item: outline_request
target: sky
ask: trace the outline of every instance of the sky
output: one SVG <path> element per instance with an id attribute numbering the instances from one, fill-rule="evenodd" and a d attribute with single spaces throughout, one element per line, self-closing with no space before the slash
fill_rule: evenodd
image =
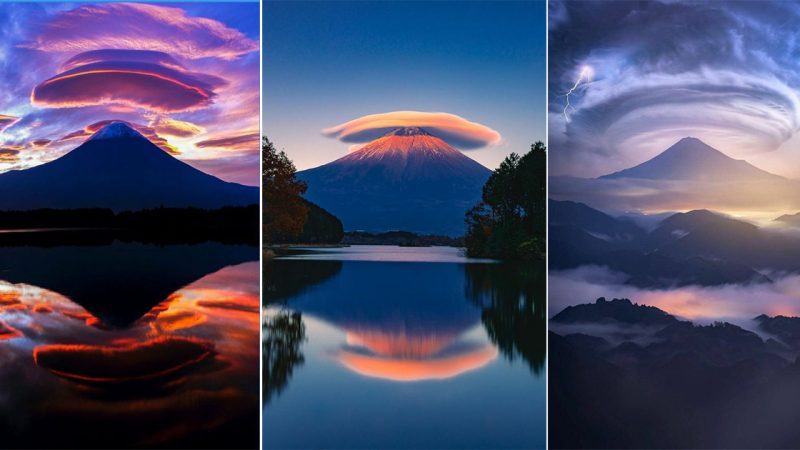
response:
<path id="1" fill-rule="evenodd" d="M 0 28 L 4 31 L 0 44 L 0 172 L 28 168 L 56 159 L 78 146 L 92 133 L 110 121 L 127 121 L 167 152 L 199 169 L 228 181 L 254 185 L 259 184 L 259 3 L 160 3 L 0 3 Z"/>
<path id="2" fill-rule="evenodd" d="M 758 167 L 791 178 L 800 178 L 800 139 L 797 134 L 800 127 L 800 4 L 793 2 L 741 1 L 685 2 L 679 1 L 625 2 L 549 2 L 549 117 L 550 174 L 595 177 L 640 164 L 661 152 L 683 137 L 694 136 L 732 157 L 746 160 Z"/>
<path id="3" fill-rule="evenodd" d="M 545 140 L 546 98 L 546 9 L 544 1 L 440 2 L 384 1 L 366 2 L 315 2 L 266 0 L 263 6 L 264 70 L 262 130 L 267 137 L 288 154 L 300 171 L 328 163 L 363 145 L 365 136 L 373 137 L 387 123 L 433 127 L 428 132 L 447 134 L 446 141 L 492 170 L 511 152 L 526 153 L 534 142 Z M 341 133 L 352 120 L 366 128 L 366 133 Z M 430 122 L 435 117 L 428 113 L 441 113 L 437 118 L 447 117 L 447 124 Z M 401 112 L 381 118 L 392 119 L 377 125 L 375 115 Z M 457 128 L 468 130 L 458 135 L 447 132 Z M 412 116 L 404 122 L 397 116 Z"/>

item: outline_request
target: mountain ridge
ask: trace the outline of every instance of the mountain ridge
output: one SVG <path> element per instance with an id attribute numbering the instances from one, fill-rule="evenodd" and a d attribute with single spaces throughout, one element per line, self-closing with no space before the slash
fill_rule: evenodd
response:
<path id="1" fill-rule="evenodd" d="M 745 161 L 732 158 L 694 137 L 685 137 L 654 157 L 638 165 L 598 177 L 602 179 L 616 179 L 625 178 L 662 180 L 728 181 L 732 180 L 747 181 L 771 181 L 786 180 L 786 178 L 763 170 Z"/>
<path id="2" fill-rule="evenodd" d="M 227 182 L 199 170 L 169 155 L 124 122 L 114 122 L 102 128 L 75 149 L 55 160 L 27 169 L 10 171 L 0 175 L 0 189 L 4 194 L 0 199 L 0 210 L 26 210 L 46 208 L 64 209 L 83 208 L 109 208 L 115 211 L 136 210 L 161 207 L 194 207 L 211 209 L 227 206 L 243 206 L 259 202 L 259 188 Z"/>
<path id="3" fill-rule="evenodd" d="M 420 233 L 459 236 L 464 233 L 464 214 L 480 200 L 483 185 L 492 172 L 423 128 L 415 127 L 398 127 L 354 151 L 327 164 L 298 172 L 298 178 L 308 183 L 307 199 L 324 207 L 341 219 L 347 231 L 381 232 L 400 229 Z"/>

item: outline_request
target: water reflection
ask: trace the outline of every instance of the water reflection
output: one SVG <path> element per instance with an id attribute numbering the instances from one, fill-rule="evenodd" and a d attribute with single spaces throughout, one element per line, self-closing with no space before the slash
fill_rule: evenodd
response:
<path id="1" fill-rule="evenodd" d="M 25 448 L 58 447 L 256 447 L 258 439 L 258 252 L 256 247 L 207 244 L 165 246 L 115 242 L 104 246 L 0 247 L 0 331 L 0 381 L 0 411 L 0 428 L 4 429 L 4 446 Z"/>
<path id="2" fill-rule="evenodd" d="M 513 268 L 491 263 L 476 263 L 460 256 L 456 248 L 402 249 L 403 257 L 398 258 L 394 248 L 324 249 L 318 255 L 312 251 L 286 259 L 278 258 L 265 264 L 265 298 L 266 302 L 264 367 L 265 379 L 264 446 L 268 448 L 337 447 L 520 447 L 532 448 L 544 446 L 544 383 L 545 337 L 544 268 Z"/>
<path id="3" fill-rule="evenodd" d="M 542 330 L 546 330 L 546 291 L 545 282 L 546 272 L 544 264 L 469 264 L 464 266 L 467 277 L 467 293 L 469 298 L 482 309 L 481 320 L 490 338 L 506 358 L 513 361 L 517 358 L 524 359 L 535 374 L 540 374 L 544 369 L 546 354 L 546 340 Z"/>
<path id="4" fill-rule="evenodd" d="M 273 396 L 277 396 L 286 386 L 295 368 L 301 366 L 305 360 L 301 348 L 302 344 L 306 340 L 305 329 L 301 314 L 282 310 L 274 314 L 266 316 L 263 326 L 264 335 L 263 340 L 263 403 L 269 403 Z"/>

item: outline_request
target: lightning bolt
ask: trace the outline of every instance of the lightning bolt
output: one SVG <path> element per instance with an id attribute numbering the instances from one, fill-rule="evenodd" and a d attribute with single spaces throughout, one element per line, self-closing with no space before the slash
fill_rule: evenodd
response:
<path id="1" fill-rule="evenodd" d="M 586 83 L 590 81 L 593 74 L 593 69 L 589 66 L 584 66 L 581 70 L 578 77 L 573 85 L 565 95 L 566 101 L 565 106 L 563 110 L 563 114 L 567 123 L 571 123 L 571 119 L 569 117 L 568 112 L 570 108 L 574 109 L 570 102 L 570 95 L 574 93 L 585 79 Z"/>

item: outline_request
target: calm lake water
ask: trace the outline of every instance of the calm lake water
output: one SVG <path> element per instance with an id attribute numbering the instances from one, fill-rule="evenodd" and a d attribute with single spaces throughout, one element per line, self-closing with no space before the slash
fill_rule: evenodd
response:
<path id="1" fill-rule="evenodd" d="M 334 249 L 305 249 L 290 257 L 277 258 L 265 264 L 264 295 L 264 382 L 263 447 L 268 448 L 543 448 L 545 444 L 545 328 L 544 267 L 507 265 L 463 258 L 457 248 L 407 248 L 383 246 L 354 246 Z"/>
<path id="2" fill-rule="evenodd" d="M 215 244 L 161 245 L 114 241 L 105 245 L 0 246 L 0 431 L 4 447 L 105 447 L 171 447 L 258 448 L 259 404 L 259 252 L 257 247 Z"/>

